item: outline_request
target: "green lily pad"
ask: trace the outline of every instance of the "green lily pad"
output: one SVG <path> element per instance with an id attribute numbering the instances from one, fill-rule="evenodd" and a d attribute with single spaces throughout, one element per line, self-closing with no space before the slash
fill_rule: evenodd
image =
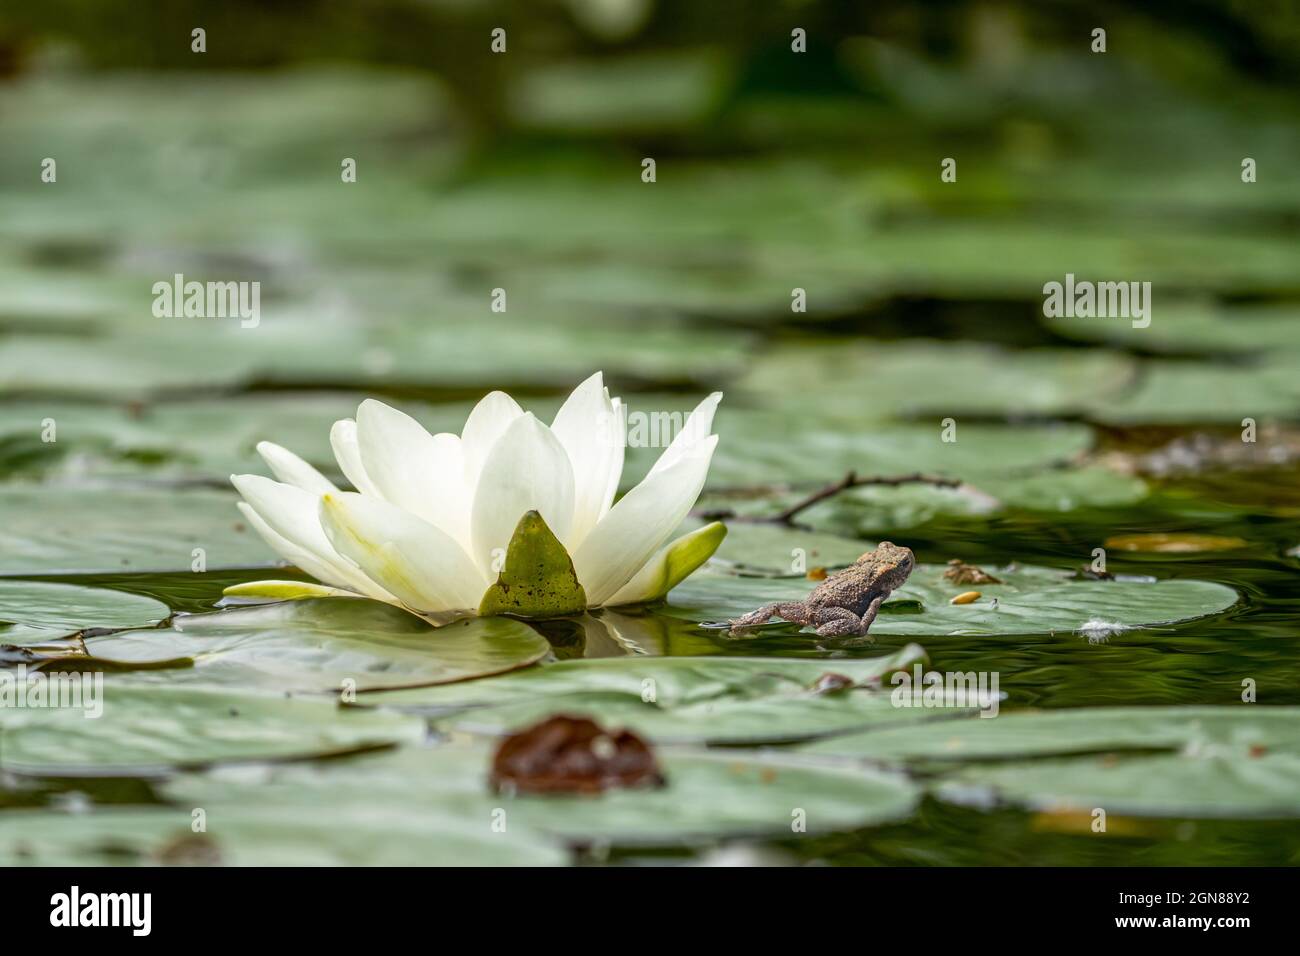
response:
<path id="1" fill-rule="evenodd" d="M 228 761 L 275 760 L 319 756 L 423 739 L 424 721 L 389 711 L 360 711 L 340 708 L 334 701 L 232 692 L 227 690 L 138 685 L 104 680 L 101 692 L 83 691 L 83 707 L 0 707 L 0 770 L 45 776 L 140 776 Z"/>
<path id="2" fill-rule="evenodd" d="M 594 796 L 492 794 L 487 781 L 492 749 L 484 744 L 465 742 L 429 748 L 408 748 L 349 760 L 276 767 L 245 785 L 232 781 L 229 774 L 184 777 L 167 788 L 168 797 L 191 806 L 249 805 L 290 809 L 319 801 L 345 819 L 364 806 L 373 816 L 405 819 L 414 809 L 467 828 L 490 829 L 504 820 L 506 838 L 515 828 L 548 834 L 573 843 L 605 842 L 621 845 L 669 845 L 742 836 L 795 836 L 794 824 L 802 822 L 810 834 L 862 827 L 908 816 L 917 801 L 917 788 L 901 775 L 808 762 L 805 758 L 735 752 L 727 755 L 664 748 L 657 754 L 668 784 L 660 789 L 613 790 Z"/>
<path id="3" fill-rule="evenodd" d="M 0 644 L 36 644 L 74 634 L 88 628 L 117 628 L 150 626 L 164 620 L 171 614 L 166 605 L 150 598 L 107 589 L 86 587 L 69 584 L 7 580 L 0 579 Z"/>
<path id="4" fill-rule="evenodd" d="M 200 558 L 208 569 L 267 566 L 269 549 L 236 509 L 234 492 L 44 487 L 0 486 L 0 575 L 99 572 L 191 570 Z"/>
<path id="5" fill-rule="evenodd" d="M 1145 757 L 1087 757 L 965 770 L 943 783 L 938 792 L 943 799 L 962 803 L 974 800 L 986 804 L 990 793 L 996 801 L 1056 812 L 1104 810 L 1109 814 L 1136 816 L 1219 818 L 1300 818 L 1300 756 L 1295 753 L 1263 754 L 1257 757 L 1235 753 L 1190 753 Z"/>
<path id="6" fill-rule="evenodd" d="M 10 335 L 0 359 L 0 394 L 145 402 L 179 395 L 196 397 L 215 388 L 234 389 L 265 383 L 279 386 L 429 390 L 427 369 L 435 363 L 441 370 L 437 390 L 570 388 L 594 368 L 603 368 L 609 376 L 674 383 L 717 380 L 739 368 L 748 349 L 749 335 L 698 330 L 680 323 L 661 323 L 651 328 L 602 313 L 598 317 L 543 307 L 491 314 L 486 297 L 467 301 L 463 296 L 447 300 L 442 319 L 435 325 L 414 321 L 410 313 L 373 319 L 358 310 L 323 319 L 305 299 L 262 318 L 256 328 L 241 328 L 241 319 L 171 319 L 172 325 L 124 324 L 92 338 L 26 333 Z M 625 348 L 630 333 L 638 334 L 638 350 Z M 105 366 L 115 369 L 112 377 L 100 374 Z M 336 285 L 341 277 L 320 280 Z"/>
<path id="7" fill-rule="evenodd" d="M 752 365 L 740 387 L 759 401 L 787 412 L 796 410 L 814 421 L 838 420 L 849 423 L 894 418 L 973 419 L 1073 414 L 1093 405 L 1097 393 L 1111 394 L 1126 387 L 1135 375 L 1135 362 L 1123 354 L 1099 350 L 1003 349 L 976 343 L 949 343 L 924 341 L 852 343 L 839 341 L 791 346 L 765 351 Z M 772 381 L 798 382 L 798 389 L 772 390 Z"/>
<path id="8" fill-rule="evenodd" d="M 484 616 L 504 614 L 542 618 L 580 613 L 588 606 L 585 592 L 578 580 L 570 556 L 537 511 L 529 511 L 519 521 L 508 545 L 504 564 L 496 582 L 489 586 L 481 601 L 479 613 Z"/>
<path id="9" fill-rule="evenodd" d="M 1144 480 L 1101 467 L 1045 469 L 1024 476 L 992 476 L 975 478 L 980 483 L 948 487 L 921 483 L 898 486 L 865 486 L 849 489 L 803 512 L 797 520 L 819 530 L 843 534 L 876 535 L 906 531 L 941 517 L 977 518 L 1013 510 L 1067 512 L 1086 507 L 1121 507 L 1135 504 L 1146 498 L 1150 489 Z"/>
<path id="10" fill-rule="evenodd" d="M 924 762 L 934 770 L 956 763 L 959 769 L 942 777 L 935 792 L 943 799 L 986 806 L 990 799 L 1050 812 L 1089 812 L 1099 807 L 1114 815 L 1149 816 L 1286 818 L 1300 816 L 1300 707 L 1237 706 L 1086 708 L 1055 711 L 1022 711 L 988 719 L 956 720 L 941 725 L 885 727 L 877 733 L 856 733 L 818 741 L 801 748 L 809 753 L 869 759 L 873 762 Z"/>
<path id="11" fill-rule="evenodd" d="M 743 572 L 781 576 L 800 574 L 817 567 L 837 568 L 851 564 L 864 553 L 875 548 L 873 543 L 771 523 L 727 520 L 727 536 L 713 556 L 713 563 L 732 567 Z M 703 524 L 693 519 L 682 527 Z"/>
<path id="12" fill-rule="evenodd" d="M 1148 327 L 1135 329 L 1131 322 L 1084 320 L 1073 318 L 1045 318 L 1043 322 L 1056 331 L 1071 338 L 1092 342 L 1105 342 L 1152 352 L 1188 354 L 1203 353 L 1211 357 L 1234 353 L 1269 352 L 1276 350 L 1293 350 L 1297 347 L 1296 324 L 1300 316 L 1291 304 L 1241 307 L 1220 307 L 1210 301 L 1162 304 Z"/>
<path id="13" fill-rule="evenodd" d="M 1145 363 L 1140 386 L 1126 395 L 1097 402 L 1089 413 L 1091 417 L 1107 423 L 1131 424 L 1227 423 L 1240 426 L 1243 419 L 1250 418 L 1258 422 L 1276 418 L 1291 420 L 1300 419 L 1300 386 L 1296 383 L 1295 360 L 1285 355 L 1242 366 L 1223 366 L 1206 362 L 1154 360 Z"/>
<path id="14" fill-rule="evenodd" d="M 993 585 L 955 585 L 943 580 L 943 566 L 919 564 L 903 587 L 895 591 L 870 630 L 878 636 L 1064 634 L 1077 633 L 1097 640 L 1129 629 L 1180 622 L 1220 612 L 1238 602 L 1237 591 L 1224 585 L 1194 580 L 1144 581 L 1078 581 L 1055 569 L 1029 566 L 991 570 L 1005 583 Z M 673 592 L 663 613 L 698 621 L 714 622 L 733 619 L 766 603 L 804 600 L 814 584 L 802 579 L 759 579 L 700 573 L 687 580 Z M 897 601 L 919 601 L 924 609 L 921 613 L 891 614 L 890 604 Z M 982 597 L 973 603 L 955 606 L 948 603 L 955 595 L 977 589 Z M 763 627 L 747 633 L 761 633 Z"/>
<path id="15" fill-rule="evenodd" d="M 15 810 L 0 815 L 0 866 L 122 866 L 147 865 L 306 866 L 562 866 L 570 855 L 554 841 L 517 827 L 505 834 L 433 813 L 376 814 L 361 801 L 339 805 L 315 798 L 296 806 L 263 806 L 259 801 L 222 802 L 204 799 L 198 806 L 106 808 L 75 814 L 44 810 Z M 201 809 L 204 832 L 194 833 L 195 809 Z"/>
<path id="16" fill-rule="evenodd" d="M 1107 753 L 1112 752 L 1226 748 L 1300 751 L 1300 736 L 1296 730 L 1300 716 L 1300 708 L 1246 705 L 1230 707 L 1107 707 L 1002 713 L 995 719 L 960 720 L 937 726 L 884 728 L 878 732 L 848 734 L 800 747 L 810 753 L 868 758 L 883 761 L 974 761 Z"/>
<path id="17" fill-rule="evenodd" d="M 942 441 L 942 421 L 937 415 L 931 424 L 837 423 L 780 414 L 724 407 L 719 409 L 715 431 L 726 437 L 719 444 L 711 466 L 708 487 L 713 490 L 770 485 L 820 487 L 853 471 L 862 476 L 896 476 L 923 473 L 980 484 L 982 479 L 1020 473 L 1030 469 L 1066 464 L 1092 446 L 1092 431 L 1085 426 L 1068 424 L 1007 426 L 958 421 L 953 442 Z"/>
<path id="18" fill-rule="evenodd" d="M 211 613 L 179 616 L 168 629 L 128 631 L 87 641 L 91 659 L 121 668 L 157 666 L 180 657 L 193 665 L 181 670 L 151 670 L 137 675 L 140 682 L 208 684 L 243 688 L 333 692 L 440 684 L 496 674 L 530 665 L 551 653 L 548 641 L 523 622 L 503 618 L 462 620 L 437 628 L 411 614 L 380 602 L 349 598 L 323 598 L 227 609 Z"/>
<path id="19" fill-rule="evenodd" d="M 605 726 L 624 726 L 659 742 L 729 745 L 786 742 L 831 734 L 849 729 L 935 716 L 912 709 L 894 707 L 881 679 L 924 658 L 924 650 L 911 644 L 890 655 L 866 660 L 791 660 L 760 658 L 634 657 L 566 661 L 463 687 L 365 695 L 362 702 L 385 706 L 456 711 L 437 720 L 439 727 L 494 735 L 516 730 L 557 713 L 588 716 Z M 821 691 L 813 686 L 826 673 L 847 676 L 853 686 L 837 691 Z M 955 707 L 947 715 L 963 712 Z"/>

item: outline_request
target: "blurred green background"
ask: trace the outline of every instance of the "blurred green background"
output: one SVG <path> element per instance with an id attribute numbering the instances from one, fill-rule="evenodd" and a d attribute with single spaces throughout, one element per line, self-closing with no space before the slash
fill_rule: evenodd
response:
<path id="1" fill-rule="evenodd" d="M 56 2 L 6 11 L 0 19 L 0 121 L 5 147 L 0 158 L 0 388 L 7 393 L 69 393 L 125 399 L 252 386 L 368 387 L 441 398 L 499 385 L 554 392 L 600 365 L 622 389 L 727 383 L 795 337 L 953 338 L 1022 347 L 1102 340 L 1127 356 L 1206 357 L 1206 364 L 1118 366 L 1075 406 L 1139 405 L 1126 419 L 1169 418 L 1170 394 L 1200 401 L 1195 417 L 1226 421 L 1295 410 L 1300 389 L 1275 349 L 1293 345 L 1297 268 L 1296 70 L 1300 23 L 1293 4 L 896 3 L 681 3 L 623 0 L 517 4 L 409 2 L 166 4 Z M 222 322 L 153 319 L 149 285 L 180 271 L 188 278 L 261 281 L 264 325 L 253 333 Z M 1070 272 L 1084 278 L 1153 282 L 1154 328 L 1135 333 L 1119 321 L 1043 320 L 1041 286 Z M 1243 402 L 1228 407 L 1177 375 L 1201 370 Z M 760 389 L 816 385 L 776 360 Z M 943 399 L 951 376 L 909 383 Z M 508 312 L 489 312 L 491 289 L 507 290 Z M 940 182 L 940 160 L 956 159 L 958 182 Z M 791 289 L 807 290 L 807 313 L 791 313 Z M 657 160 L 657 183 L 640 181 L 642 158 Z M 844 373 L 864 380 L 880 365 L 867 359 Z M 58 183 L 40 182 L 45 157 L 57 160 Z M 342 159 L 357 161 L 357 183 L 340 182 Z M 1107 29 L 1107 52 L 1090 52 L 1095 26 Z M 490 52 L 493 28 L 507 30 L 507 52 Z M 191 52 L 192 28 L 206 29 L 206 53 Z M 806 30 L 807 53 L 791 52 L 793 29 Z M 1258 182 L 1241 182 L 1244 157 L 1257 163 Z M 1231 374 L 1249 360 L 1266 381 Z"/>

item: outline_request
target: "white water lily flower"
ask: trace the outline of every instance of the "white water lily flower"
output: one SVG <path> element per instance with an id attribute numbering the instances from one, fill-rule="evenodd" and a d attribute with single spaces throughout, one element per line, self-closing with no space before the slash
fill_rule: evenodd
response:
<path id="1" fill-rule="evenodd" d="M 438 623 L 468 614 L 505 612 L 540 616 L 659 599 L 713 554 L 726 532 L 717 522 L 668 542 L 693 507 L 703 487 L 717 438 L 710 430 L 721 392 L 703 400 L 642 482 L 614 502 L 624 460 L 625 420 L 598 372 L 576 387 L 548 427 L 500 390 L 486 395 L 470 413 L 461 434 L 431 434 L 411 417 L 379 401 L 364 400 L 355 419 L 336 422 L 329 437 L 340 469 L 357 491 L 342 491 L 304 460 L 278 445 L 263 441 L 257 448 L 279 481 L 256 475 L 232 475 L 244 516 L 278 554 L 321 582 L 258 581 L 226 589 L 230 597 L 279 600 L 309 597 L 362 596 L 390 603 Z"/>

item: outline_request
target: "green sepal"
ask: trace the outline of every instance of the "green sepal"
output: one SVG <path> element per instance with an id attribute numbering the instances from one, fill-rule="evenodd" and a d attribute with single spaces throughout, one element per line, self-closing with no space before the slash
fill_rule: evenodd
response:
<path id="1" fill-rule="evenodd" d="M 581 613 L 587 606 L 586 594 L 578 580 L 569 554 L 536 511 L 529 511 L 520 520 L 508 545 L 504 565 L 497 580 L 485 592 L 478 611 L 481 616 L 506 614 L 530 618 L 556 617 Z"/>
<path id="2" fill-rule="evenodd" d="M 260 580 L 233 585 L 223 589 L 223 595 L 227 597 L 249 599 L 261 599 L 267 601 L 279 601 L 333 597 L 360 597 L 356 593 L 312 582 L 287 580 Z"/>

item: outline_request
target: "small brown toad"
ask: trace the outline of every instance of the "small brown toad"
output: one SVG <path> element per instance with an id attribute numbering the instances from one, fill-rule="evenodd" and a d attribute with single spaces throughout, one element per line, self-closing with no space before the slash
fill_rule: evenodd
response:
<path id="1" fill-rule="evenodd" d="M 729 623 L 732 630 L 761 624 L 775 616 L 794 623 L 816 627 L 819 636 L 866 635 L 882 604 L 892 592 L 904 583 L 916 564 L 912 550 L 882 541 L 876 549 L 863 555 L 851 566 L 831 576 L 816 587 L 804 601 L 768 604 Z"/>

